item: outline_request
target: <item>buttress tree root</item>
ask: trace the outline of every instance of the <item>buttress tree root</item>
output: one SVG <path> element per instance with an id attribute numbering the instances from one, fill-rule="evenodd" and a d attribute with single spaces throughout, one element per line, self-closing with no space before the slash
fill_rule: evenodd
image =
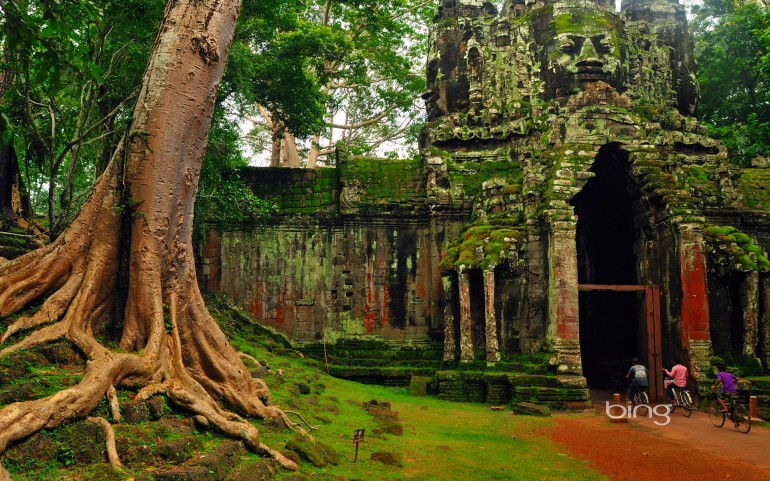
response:
<path id="1" fill-rule="evenodd" d="M 0 266 L 0 316 L 7 316 L 40 299 L 46 299 L 35 313 L 12 322 L 3 336 L 1 355 L 60 339 L 71 341 L 87 359 L 81 382 L 44 399 L 10 404 L 0 411 L 0 450 L 42 429 L 55 427 L 71 420 L 86 418 L 105 395 L 116 412 L 115 388 L 140 386 L 139 399 L 162 392 L 174 403 L 221 430 L 225 435 L 242 440 L 249 449 L 274 457 L 286 469 L 297 470 L 297 465 L 260 441 L 258 430 L 244 417 L 267 419 L 281 417 L 285 423 L 306 436 L 306 432 L 270 402 L 270 392 L 262 380 L 253 378 L 207 310 L 197 284 L 192 247 L 193 204 L 215 98 L 241 3 L 237 0 L 171 0 L 148 64 L 129 129 L 105 172 L 98 178 L 89 199 L 71 225 L 53 243 Z M 120 352 L 112 351 L 96 338 L 107 333 L 120 340 Z"/>

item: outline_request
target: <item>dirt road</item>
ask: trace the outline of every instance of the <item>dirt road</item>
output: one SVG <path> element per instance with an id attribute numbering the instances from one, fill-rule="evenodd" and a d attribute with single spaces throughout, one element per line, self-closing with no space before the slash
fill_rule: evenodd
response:
<path id="1" fill-rule="evenodd" d="M 723 428 L 714 427 L 705 413 L 696 411 L 690 418 L 684 418 L 678 409 L 670 417 L 670 422 L 666 423 L 665 416 L 653 414 L 652 418 L 640 417 L 625 423 L 610 423 L 605 414 L 605 403 L 597 400 L 594 404 L 595 412 L 578 414 L 557 414 L 551 436 L 554 441 L 565 448 L 570 456 L 587 460 L 614 481 L 648 481 L 660 479 L 703 481 L 721 480 L 760 481 L 770 480 L 770 429 L 763 426 L 753 426 L 749 434 L 739 433 L 728 419 Z M 657 409 L 656 413 L 663 413 L 664 409 Z"/>

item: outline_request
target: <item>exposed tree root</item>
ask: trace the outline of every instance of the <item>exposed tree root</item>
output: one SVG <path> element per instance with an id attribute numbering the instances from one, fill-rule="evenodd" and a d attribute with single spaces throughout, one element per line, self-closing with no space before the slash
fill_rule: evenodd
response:
<path id="1" fill-rule="evenodd" d="M 270 393 L 263 381 L 252 377 L 206 310 L 194 279 L 194 270 L 180 267 L 183 287 L 168 287 L 170 334 L 164 322 L 163 296 L 151 296 L 135 291 L 133 295 L 155 302 L 133 302 L 127 310 L 123 345 L 142 349 L 139 354 L 115 354 L 97 342 L 92 333 L 93 325 L 101 310 L 110 305 L 106 299 L 113 289 L 114 260 L 118 244 L 113 240 L 102 238 L 97 249 L 93 246 L 83 255 L 85 244 L 72 239 L 46 251 L 46 257 L 33 254 L 0 266 L 0 313 L 14 312 L 30 300 L 47 293 L 49 297 L 35 314 L 20 319 L 11 324 L 1 338 L 5 343 L 13 334 L 32 329 L 28 335 L 0 351 L 0 356 L 60 339 L 67 339 L 79 348 L 88 360 L 84 377 L 79 384 L 44 399 L 11 404 L 0 411 L 0 453 L 10 444 L 45 428 L 53 428 L 67 421 L 85 418 L 103 396 L 107 396 L 114 421 L 121 421 L 114 385 L 142 385 L 138 398 L 143 399 L 155 394 L 164 394 L 174 403 L 196 415 L 203 417 L 226 436 L 242 440 L 250 450 L 272 457 L 286 469 L 297 470 L 298 466 L 280 453 L 261 443 L 257 429 L 239 415 L 223 409 L 214 399 L 221 399 L 244 415 L 267 419 L 282 417 L 287 426 L 312 439 L 300 426 L 290 421 L 285 413 L 270 403 Z M 155 274 L 135 284 L 152 292 L 162 292 L 159 275 Z M 101 226 L 107 230 L 116 226 L 117 220 L 101 218 Z M 177 290 L 188 290 L 179 315 Z M 60 261 L 74 255 L 78 261 Z M 66 231 L 61 238 L 70 239 Z M 110 458 L 111 465 L 120 461 Z M 149 322 L 137 322 L 141 317 Z"/>
<path id="2" fill-rule="evenodd" d="M 241 359 L 246 359 L 251 361 L 258 366 L 262 366 L 260 362 L 253 357 L 247 354 L 242 352 L 238 352 L 239 357 L 243 358 Z"/>
<path id="3" fill-rule="evenodd" d="M 106 393 L 108 403 L 113 421 L 117 423 L 121 422 L 122 418 L 120 411 L 118 399 L 116 390 L 114 385 L 110 385 Z"/>
<path id="4" fill-rule="evenodd" d="M 122 467 L 117 451 L 114 430 L 107 420 L 101 417 L 87 417 L 86 421 L 99 425 L 104 429 L 106 437 L 106 448 L 109 462 L 113 469 L 117 469 Z"/>
<path id="5" fill-rule="evenodd" d="M 320 426 L 313 426 L 308 423 L 300 413 L 293 411 L 289 411 L 287 410 L 283 412 L 288 415 L 289 414 L 293 414 L 299 417 L 302 422 L 311 430 L 315 430 L 319 429 Z"/>
<path id="6" fill-rule="evenodd" d="M 4 343 L 8 338 L 19 331 L 32 329 L 38 326 L 55 321 L 65 313 L 75 295 L 82 281 L 82 275 L 72 275 L 62 287 L 47 299 L 36 313 L 28 317 L 22 317 L 10 325 L 0 339 L 0 344 Z"/>
<path id="7" fill-rule="evenodd" d="M 274 459 L 285 469 L 292 471 L 298 471 L 298 467 L 296 463 L 286 457 L 279 452 L 260 442 L 257 452 L 261 453 Z"/>
<path id="8" fill-rule="evenodd" d="M 66 333 L 66 325 L 59 321 L 58 323 L 39 329 L 15 344 L 0 350 L 0 356 L 4 356 L 22 349 L 27 349 L 35 346 L 44 344 L 64 337 Z"/>

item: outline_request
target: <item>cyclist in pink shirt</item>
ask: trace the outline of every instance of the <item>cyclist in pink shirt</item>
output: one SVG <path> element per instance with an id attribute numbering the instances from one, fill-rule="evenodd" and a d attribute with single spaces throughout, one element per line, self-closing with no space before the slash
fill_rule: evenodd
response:
<path id="1" fill-rule="evenodd" d="M 670 371 L 664 368 L 662 369 L 668 377 L 673 379 L 667 380 L 665 384 L 668 392 L 669 399 L 676 399 L 675 392 L 674 393 L 675 386 L 681 389 L 686 388 L 688 373 L 688 369 L 681 364 L 680 360 L 675 358 L 674 361 L 674 365 Z"/>

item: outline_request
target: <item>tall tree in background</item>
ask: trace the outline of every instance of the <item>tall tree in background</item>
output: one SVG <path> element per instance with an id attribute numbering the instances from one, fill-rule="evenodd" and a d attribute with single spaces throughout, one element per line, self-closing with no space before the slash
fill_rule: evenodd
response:
<path id="1" fill-rule="evenodd" d="M 48 2 L 36 0 L 0 0 L 1 21 L 0 38 L 5 54 L 4 70 L 13 74 L 14 79 L 6 93 L 3 110 L 12 129 L 3 129 L 5 134 L 14 133 L 9 142 L 16 151 L 27 183 L 43 188 L 50 232 L 55 238 L 69 222 L 99 173 L 103 170 L 123 131 L 128 118 L 130 100 L 134 97 L 162 14 L 162 4 L 148 0 L 79 0 L 67 2 Z"/>
<path id="2" fill-rule="evenodd" d="M 706 0 L 692 7 L 693 18 L 691 23 L 695 41 L 698 75 L 702 100 L 699 107 L 702 120 L 709 126 L 712 135 L 723 140 L 728 148 L 731 161 L 742 166 L 749 165 L 753 157 L 770 155 L 770 9 L 765 3 L 747 0 L 735 2 L 724 0 Z"/>
<path id="3" fill-rule="evenodd" d="M 0 225 L 7 224 L 17 226 L 19 222 L 18 216 L 13 206 L 13 194 L 18 176 L 18 163 L 14 149 L 11 143 L 12 135 L 12 131 L 3 125 L 10 124 L 10 120 L 5 115 L 1 120 L 0 132 L 4 133 L 8 133 L 0 137 Z M 3 67 L 8 63 L 6 57 L 8 51 L 3 51 L 0 55 L 0 98 L 0 104 L 2 104 L 5 94 L 13 80 L 13 72 Z"/>
<path id="4" fill-rule="evenodd" d="M 241 415 L 269 418 L 279 417 L 299 431 L 280 409 L 270 405 L 269 390 L 261 380 L 252 378 L 235 351 L 207 311 L 197 285 L 192 246 L 192 222 L 193 206 L 211 117 L 240 6 L 239 0 L 209 2 L 170 0 L 145 73 L 130 124 L 110 162 L 97 181 L 91 195 L 69 227 L 53 243 L 0 266 L 0 315 L 6 316 L 40 299 L 44 302 L 34 314 L 14 320 L 2 337 L 3 343 L 10 342 L 0 355 L 65 338 L 82 352 L 88 360 L 81 382 L 46 398 L 11 404 L 0 410 L 0 453 L 11 443 L 36 432 L 88 414 L 105 395 L 114 397 L 113 386 L 140 387 L 138 399 L 161 393 L 186 410 L 203 417 L 227 435 L 242 440 L 251 449 L 271 455 L 290 470 L 298 466 L 261 442 L 256 428 L 240 416 L 221 407 L 220 402 Z M 117 333 L 121 351 L 112 351 L 97 339 L 97 334 Z M 127 283 L 127 290 L 122 294 L 116 286 Z"/>
<path id="5" fill-rule="evenodd" d="M 254 49 L 256 96 L 264 100 L 253 117 L 255 125 L 253 136 L 262 142 L 256 149 L 269 143 L 271 151 L 271 164 L 298 167 L 300 158 L 304 159 L 308 168 L 314 168 L 319 160 L 328 165 L 334 163 L 330 156 L 338 143 L 358 154 L 370 153 L 387 142 L 400 142 L 414 133 L 413 124 L 420 116 L 419 97 L 424 89 L 424 66 L 428 19 L 433 12 L 435 2 L 418 0 L 378 0 L 370 2 L 351 2 L 332 0 L 309 1 L 295 30 L 278 35 L 270 44 Z M 325 111 L 324 122 L 311 132 L 312 140 L 308 146 L 298 146 L 294 135 L 307 133 L 294 131 L 293 120 L 276 106 L 285 105 L 287 97 L 294 97 L 296 101 L 322 101 Z M 305 80 L 289 86 L 275 83 L 268 73 L 277 69 L 296 69 L 295 77 Z"/>

